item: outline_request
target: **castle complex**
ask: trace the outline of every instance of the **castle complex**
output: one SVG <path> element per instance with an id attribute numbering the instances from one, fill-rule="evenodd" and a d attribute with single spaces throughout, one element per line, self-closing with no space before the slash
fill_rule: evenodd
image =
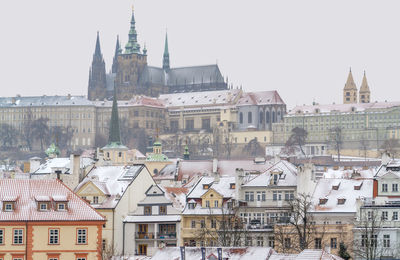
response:
<path id="1" fill-rule="evenodd" d="M 135 95 L 143 95 L 157 97 L 161 94 L 221 90 L 227 89 L 227 85 L 221 73 L 217 64 L 209 65 L 174 68 L 170 68 L 170 60 L 168 46 L 168 38 L 166 34 L 162 68 L 149 66 L 147 62 L 147 50 L 145 46 L 142 50 L 138 42 L 134 14 L 132 11 L 128 43 L 125 46 L 125 51 L 122 51 L 118 37 L 111 72 L 106 74 L 105 63 L 101 52 L 99 34 L 97 34 L 96 45 L 91 68 L 89 73 L 88 96 L 89 100 L 103 100 L 112 96 L 114 87 L 119 100 L 126 100 L 130 99 Z"/>

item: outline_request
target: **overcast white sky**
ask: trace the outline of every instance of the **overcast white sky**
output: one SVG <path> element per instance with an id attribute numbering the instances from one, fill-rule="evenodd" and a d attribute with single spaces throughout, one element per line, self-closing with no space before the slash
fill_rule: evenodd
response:
<path id="1" fill-rule="evenodd" d="M 161 66 L 165 32 L 168 27 L 171 67 L 218 63 L 224 76 L 229 76 L 229 81 L 249 91 L 266 90 L 278 90 L 290 109 L 295 105 L 309 104 L 314 100 L 320 103 L 342 102 L 342 91 L 350 65 L 358 88 L 361 83 L 363 70 L 367 70 L 367 76 L 372 93 L 372 100 L 400 101 L 400 1 L 353 1 L 347 0 L 323 1 L 287 0 L 265 1 L 204 0 L 200 1 L 142 0 L 131 1 L 125 0 L 79 0 L 59 1 L 49 0 L 25 1 L 15 0 L 11 1 L 0 1 L 0 68 L 1 96 L 28 95 L 65 95 L 69 93 L 76 95 L 87 95 L 88 72 L 95 46 L 96 30 L 100 31 L 101 46 L 108 70 L 111 66 L 117 33 L 125 46 L 129 27 L 132 3 L 134 5 L 138 39 L 142 46 L 146 43 L 148 51 L 148 61 L 150 65 Z"/>

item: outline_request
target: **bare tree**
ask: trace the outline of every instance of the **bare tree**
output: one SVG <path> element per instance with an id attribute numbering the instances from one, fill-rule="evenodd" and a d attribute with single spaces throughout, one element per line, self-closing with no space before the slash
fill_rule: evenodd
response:
<path id="1" fill-rule="evenodd" d="M 363 150 L 363 154 L 365 162 L 366 162 L 367 154 L 369 146 L 369 143 L 367 139 L 366 141 L 366 139 L 363 135 L 363 137 L 360 141 L 360 148 L 362 152 Z"/>
<path id="2" fill-rule="evenodd" d="M 0 138 L 3 147 L 13 147 L 13 146 L 18 140 L 19 133 L 18 132 L 16 128 L 11 125 L 4 123 L 0 125 Z"/>
<path id="3" fill-rule="evenodd" d="M 276 249 L 282 252 L 299 252 L 309 248 L 314 248 L 316 244 L 322 245 L 322 241 L 325 233 L 325 224 L 317 225 L 312 214 L 310 214 L 310 210 L 313 206 L 310 195 L 304 194 L 299 194 L 287 202 L 290 208 L 291 216 L 287 224 L 275 224 L 274 228 L 275 242 Z"/>
<path id="4" fill-rule="evenodd" d="M 244 149 L 247 153 L 250 156 L 255 157 L 260 156 L 264 156 L 265 154 L 265 152 L 263 148 L 260 144 L 256 138 L 255 138 L 251 140 L 245 145 Z"/>
<path id="5" fill-rule="evenodd" d="M 28 149 L 31 150 L 32 150 L 33 132 L 34 132 L 33 129 L 32 125 L 33 123 L 33 117 L 32 112 L 30 108 L 28 108 L 28 110 L 26 114 L 26 117 L 22 125 L 21 134 L 21 138 L 25 143 Z"/>
<path id="6" fill-rule="evenodd" d="M 291 134 L 290 136 L 286 142 L 285 146 L 287 147 L 298 146 L 303 155 L 305 155 L 305 153 L 303 147 L 305 144 L 308 134 L 308 132 L 304 129 L 300 127 L 296 127 L 292 129 Z"/>
<path id="7" fill-rule="evenodd" d="M 48 122 L 49 120 L 50 119 L 41 117 L 41 118 L 34 120 L 32 124 L 33 134 L 33 136 L 39 140 L 41 149 L 43 152 L 43 146 L 47 144 L 49 140 L 49 131 Z"/>
<path id="8" fill-rule="evenodd" d="M 50 141 L 54 143 L 59 147 L 62 149 L 68 148 L 73 136 L 72 127 L 54 126 L 49 129 L 50 139 L 51 137 Z"/>
<path id="9" fill-rule="evenodd" d="M 223 142 L 224 149 L 226 152 L 226 159 L 230 159 L 231 157 L 232 150 L 235 146 L 234 139 L 233 135 L 232 137 L 231 129 L 227 129 L 225 134 L 224 137 L 224 144 Z"/>
<path id="10" fill-rule="evenodd" d="M 389 153 L 392 157 L 393 158 L 395 158 L 397 155 L 400 149 L 400 144 L 398 139 L 391 138 L 386 140 L 385 141 L 381 147 L 384 151 L 385 152 Z"/>
<path id="11" fill-rule="evenodd" d="M 107 137 L 103 134 L 99 132 L 96 132 L 95 139 L 95 146 L 98 147 L 104 147 L 107 143 Z"/>
<path id="12" fill-rule="evenodd" d="M 342 146 L 343 141 L 343 137 L 342 128 L 338 126 L 333 128 L 332 127 L 330 134 L 330 141 L 333 145 L 335 149 L 337 152 L 338 157 L 338 161 L 340 161 L 340 153 Z"/>

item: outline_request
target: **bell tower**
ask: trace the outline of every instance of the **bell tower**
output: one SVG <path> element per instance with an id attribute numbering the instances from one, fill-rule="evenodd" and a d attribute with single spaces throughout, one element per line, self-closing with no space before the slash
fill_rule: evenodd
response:
<path id="1" fill-rule="evenodd" d="M 346 104 L 357 103 L 358 90 L 354 81 L 352 73 L 351 68 L 350 69 L 346 83 L 343 90 L 343 103 Z"/>
<path id="2" fill-rule="evenodd" d="M 370 103 L 370 91 L 367 80 L 365 70 L 364 73 L 363 78 L 359 93 L 359 102 L 362 103 Z"/>

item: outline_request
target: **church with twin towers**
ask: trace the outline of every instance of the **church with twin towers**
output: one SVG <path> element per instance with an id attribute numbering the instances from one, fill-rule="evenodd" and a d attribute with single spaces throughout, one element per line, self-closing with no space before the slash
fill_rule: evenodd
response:
<path id="1" fill-rule="evenodd" d="M 146 46 L 142 49 L 138 41 L 138 36 L 135 25 L 135 19 L 133 9 L 132 12 L 128 41 L 123 51 L 118 36 L 116 43 L 115 52 L 111 69 L 107 74 L 106 67 L 101 50 L 99 32 L 97 35 L 95 50 L 89 73 L 88 96 L 88 100 L 102 100 L 112 98 L 114 91 L 114 87 L 118 100 L 128 100 L 137 95 L 143 95 L 157 97 L 161 94 L 172 93 L 192 92 L 222 90 L 228 89 L 228 85 L 221 73 L 217 64 L 174 68 L 170 66 L 170 56 L 168 48 L 168 39 L 167 35 L 165 36 L 164 51 L 162 59 L 162 67 L 157 67 L 148 65 L 147 60 L 147 51 Z"/>

